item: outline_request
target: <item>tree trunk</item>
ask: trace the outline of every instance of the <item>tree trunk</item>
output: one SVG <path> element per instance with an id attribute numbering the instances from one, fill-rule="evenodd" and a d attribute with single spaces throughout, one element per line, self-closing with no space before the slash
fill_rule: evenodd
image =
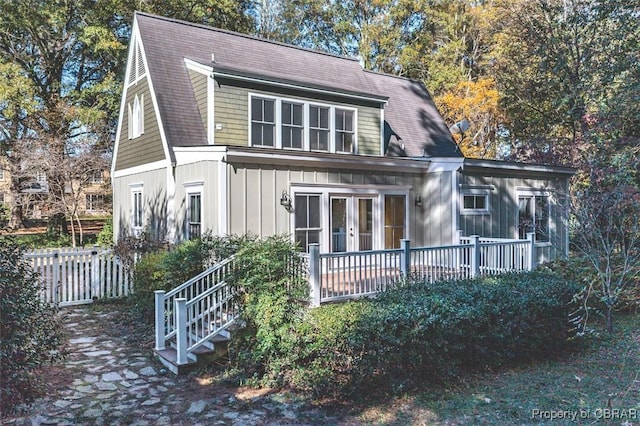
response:
<path id="1" fill-rule="evenodd" d="M 13 193 L 12 196 L 13 202 L 12 202 L 8 227 L 12 229 L 18 229 L 24 227 L 24 222 L 22 206 L 16 199 L 15 195 Z"/>
<path id="2" fill-rule="evenodd" d="M 613 315 L 612 317 L 613 311 L 613 307 L 611 306 L 607 306 L 606 311 L 606 329 L 609 334 L 613 334 L 614 330 L 613 321 Z"/>
<path id="3" fill-rule="evenodd" d="M 84 246 L 83 235 L 83 230 L 81 221 L 76 211 L 75 216 L 75 218 L 78 226 L 79 238 L 79 242 L 80 246 Z"/>

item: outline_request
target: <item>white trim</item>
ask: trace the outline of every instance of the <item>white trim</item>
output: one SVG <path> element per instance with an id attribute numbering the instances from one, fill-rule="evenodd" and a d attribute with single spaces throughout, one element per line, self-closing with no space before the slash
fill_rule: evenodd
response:
<path id="1" fill-rule="evenodd" d="M 171 164 L 166 160 L 161 160 L 153 162 L 140 165 L 111 172 L 112 179 L 127 176 L 148 172 L 164 168 L 166 168 Z"/>
<path id="2" fill-rule="evenodd" d="M 264 78 L 260 78 L 241 76 L 227 72 L 213 70 L 213 77 L 220 77 L 235 80 L 254 82 L 262 83 L 272 86 L 297 90 L 302 90 L 306 92 L 334 95 L 350 99 L 364 100 L 382 104 L 383 103 L 387 102 L 388 96 L 378 98 L 361 94 L 346 93 L 342 91 L 327 89 L 323 89 L 306 86 L 301 84 L 277 82 Z"/>
<path id="3" fill-rule="evenodd" d="M 255 92 L 248 92 L 248 116 L 247 120 L 248 126 L 248 146 L 258 148 L 277 149 L 295 151 L 324 152 L 342 154 L 357 154 L 359 149 L 358 138 L 358 108 L 346 105 L 326 103 L 307 99 L 299 99 Z M 274 142 L 273 146 L 258 145 L 253 145 L 252 138 L 252 98 L 269 100 L 274 102 Z M 289 103 L 303 106 L 303 135 L 302 148 L 283 147 L 282 142 L 282 103 Z M 327 151 L 321 150 L 312 150 L 310 146 L 310 106 L 328 109 L 328 128 L 329 134 Z M 335 120 L 336 110 L 348 111 L 352 113 L 353 137 L 352 146 L 352 151 L 336 151 L 336 129 Z"/>
<path id="4" fill-rule="evenodd" d="M 462 167 L 464 163 L 465 159 L 461 157 L 449 157 L 437 158 L 429 157 L 430 165 L 428 171 L 431 172 L 441 172 L 456 171 Z M 457 188 L 457 182 L 456 185 Z"/>
<path id="5" fill-rule="evenodd" d="M 321 252 L 328 252 L 331 247 L 330 215 L 331 199 L 336 197 L 368 198 L 373 199 L 372 211 L 373 229 L 372 242 L 374 250 L 381 249 L 384 245 L 384 196 L 389 195 L 405 196 L 405 215 L 404 238 L 410 235 L 410 196 L 411 186 L 381 185 L 354 185 L 324 184 L 290 183 L 290 196 L 293 201 L 297 194 L 320 194 L 321 223 L 320 240 Z M 290 215 L 290 232 L 292 236 L 292 241 L 295 241 L 295 215 Z"/>
<path id="6" fill-rule="evenodd" d="M 539 196 L 548 198 L 547 214 L 548 226 L 548 241 L 536 241 L 535 245 L 539 247 L 552 246 L 552 240 L 551 232 L 552 226 L 552 204 L 554 200 L 552 195 L 552 191 L 545 189 L 522 187 L 516 187 L 515 217 L 516 221 L 514 232 L 515 233 L 514 238 L 519 239 L 520 217 L 519 213 L 520 211 L 520 206 L 519 199 L 521 196 L 528 197 L 534 197 Z M 534 219 L 535 217 L 535 201 L 534 199 Z"/>
<path id="7" fill-rule="evenodd" d="M 229 203 L 228 194 L 228 165 L 223 156 L 218 161 L 218 210 L 218 235 L 228 235 L 228 201 Z"/>
<path id="8" fill-rule="evenodd" d="M 380 139 L 381 143 L 380 148 L 380 156 L 384 156 L 385 155 L 385 151 L 384 147 L 385 143 L 384 132 L 384 122 L 385 124 L 384 111 L 385 111 L 384 107 L 382 107 L 378 110 L 380 110 Z"/>
<path id="9" fill-rule="evenodd" d="M 166 193 L 167 209 L 167 222 L 166 226 L 167 238 L 170 242 L 176 242 L 176 213 L 175 202 L 176 184 L 174 176 L 174 167 L 169 163 L 166 169 L 167 187 Z"/>
<path id="10" fill-rule="evenodd" d="M 185 66 L 186 64 L 187 69 L 209 76 L 213 73 L 213 67 L 205 65 L 189 59 L 188 58 L 184 58 Z"/>
<path id="11" fill-rule="evenodd" d="M 207 75 L 207 130 L 208 142 L 211 146 L 215 144 L 215 134 L 216 130 L 215 115 L 215 82 L 211 75 Z"/>
<path id="12" fill-rule="evenodd" d="M 187 182 L 182 184 L 185 188 L 185 203 L 186 205 L 184 226 L 183 235 L 186 239 L 190 239 L 189 231 L 190 199 L 190 195 L 195 194 L 200 194 L 200 234 L 201 236 L 205 229 L 208 229 L 205 226 L 205 218 L 203 205 L 204 201 L 204 182 L 200 181 L 201 182 Z"/>
<path id="13" fill-rule="evenodd" d="M 459 207 L 461 215 L 490 215 L 490 189 L 486 188 L 480 188 L 476 187 L 468 188 L 462 187 L 459 192 Z M 483 196 L 485 200 L 485 208 L 480 209 L 474 208 L 464 208 L 464 196 Z"/>
<path id="14" fill-rule="evenodd" d="M 226 146 L 216 146 L 217 150 L 211 150 L 212 146 L 209 147 L 203 147 L 206 149 L 192 148 L 177 148 L 179 147 L 174 148 L 174 153 L 176 161 L 176 166 L 184 166 L 184 165 L 196 163 L 204 161 L 219 161 L 223 158 L 226 151 Z"/>
<path id="15" fill-rule="evenodd" d="M 130 229 L 135 236 L 139 236 L 144 228 L 145 224 L 145 216 L 144 189 L 144 184 L 142 183 L 129 184 L 131 206 L 130 219 Z M 138 227 L 136 224 L 136 218 L 137 214 L 136 205 L 136 194 L 140 193 L 140 207 L 141 211 L 140 218 L 140 224 Z"/>

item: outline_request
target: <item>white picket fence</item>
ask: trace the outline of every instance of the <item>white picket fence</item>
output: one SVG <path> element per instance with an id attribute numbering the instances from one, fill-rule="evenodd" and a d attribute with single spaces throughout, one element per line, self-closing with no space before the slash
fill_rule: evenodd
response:
<path id="1" fill-rule="evenodd" d="M 130 275 L 118 258 L 111 250 L 95 247 L 93 248 L 67 248 L 41 249 L 25 252 L 24 257 L 40 275 L 44 288 L 42 297 L 46 301 L 62 306 L 68 306 L 92 303 L 94 299 L 123 297 L 129 294 L 131 282 Z"/>

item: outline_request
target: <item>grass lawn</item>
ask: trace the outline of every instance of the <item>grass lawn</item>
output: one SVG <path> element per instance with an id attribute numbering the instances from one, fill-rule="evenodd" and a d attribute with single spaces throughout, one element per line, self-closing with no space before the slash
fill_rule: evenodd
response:
<path id="1" fill-rule="evenodd" d="M 377 424 L 474 425 L 585 424 L 640 425 L 640 315 L 618 315 L 617 320 L 617 332 L 612 336 L 602 334 L 583 350 L 560 360 L 554 360 L 491 374 L 477 375 L 449 388 L 441 388 L 397 399 L 387 406 L 363 407 L 350 410 L 353 423 Z M 565 417 L 551 419 L 551 415 Z M 352 423 L 345 418 L 345 424 Z"/>

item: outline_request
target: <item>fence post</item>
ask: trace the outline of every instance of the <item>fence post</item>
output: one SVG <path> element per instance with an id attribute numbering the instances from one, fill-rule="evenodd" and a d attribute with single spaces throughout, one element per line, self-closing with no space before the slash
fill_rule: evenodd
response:
<path id="1" fill-rule="evenodd" d="M 309 245 L 309 276 L 311 296 L 311 306 L 318 307 L 321 303 L 321 285 L 320 268 L 319 243 L 313 243 Z"/>
<path id="2" fill-rule="evenodd" d="M 469 237 L 472 245 L 471 250 L 471 258 L 470 273 L 472 278 L 476 277 L 480 275 L 480 245 L 479 241 L 480 237 L 477 235 L 473 235 Z"/>
<path id="3" fill-rule="evenodd" d="M 99 249 L 97 245 L 94 245 L 91 254 L 91 278 L 90 295 L 92 299 L 96 298 L 100 298 L 102 295 L 100 291 L 101 282 L 100 277 L 99 270 L 99 266 L 100 259 L 98 253 L 99 253 Z"/>
<path id="4" fill-rule="evenodd" d="M 406 277 L 410 274 L 411 270 L 410 244 L 410 239 L 400 239 L 401 246 L 400 244 L 401 250 L 401 260 L 400 264 L 402 276 Z"/>
<path id="5" fill-rule="evenodd" d="M 535 242 L 535 233 L 527 233 L 527 239 L 529 242 L 529 256 L 528 263 L 527 268 L 528 266 L 528 271 L 530 271 L 534 270 L 537 265 L 537 256 Z"/>
<path id="6" fill-rule="evenodd" d="M 178 298 L 175 300 L 176 320 L 176 330 L 177 352 L 177 364 L 182 365 L 188 363 L 187 356 L 187 310 L 186 306 L 187 300 L 186 298 Z"/>
<path id="7" fill-rule="evenodd" d="M 165 290 L 154 290 L 155 304 L 155 350 L 165 350 L 165 315 L 164 311 L 165 299 L 164 300 Z"/>
<path id="8" fill-rule="evenodd" d="M 55 301 L 54 302 L 56 305 L 61 303 L 62 295 L 62 286 L 60 280 L 60 271 L 59 252 L 54 250 L 53 255 L 52 263 L 53 273 L 53 283 L 54 289 L 53 289 Z"/>

